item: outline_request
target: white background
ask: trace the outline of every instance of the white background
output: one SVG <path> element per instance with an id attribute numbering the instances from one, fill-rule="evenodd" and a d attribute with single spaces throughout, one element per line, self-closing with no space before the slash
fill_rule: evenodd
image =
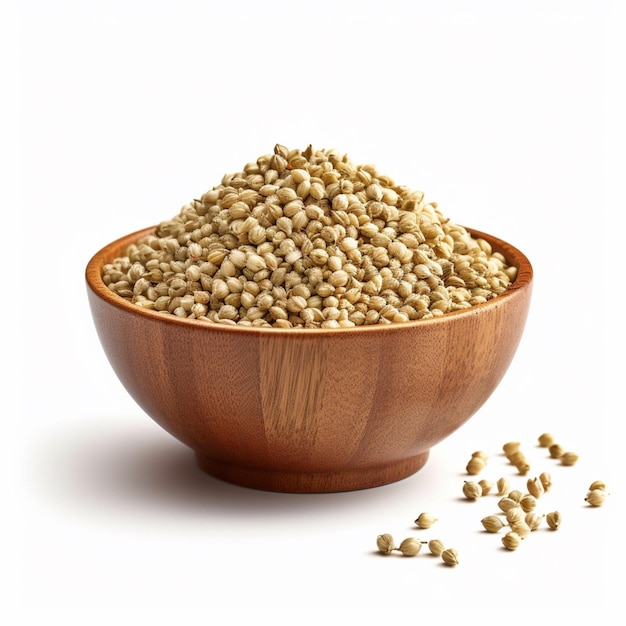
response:
<path id="1" fill-rule="evenodd" d="M 622 65 L 617 53 L 624 26 L 619 1 L 467 2 L 211 2 L 163 1 L 52 2 L 24 0 L 3 20 L 6 78 L 16 85 L 7 97 L 5 183 L 16 192 L 3 209 L 5 252 L 3 307 L 7 364 L 3 477 L 10 529 L 4 533 L 2 566 L 10 573 L 9 600 L 20 612 L 9 623 L 39 624 L 58 616 L 67 624 L 179 623 L 185 619 L 225 624 L 254 622 L 355 624 L 373 616 L 388 623 L 443 622 L 456 616 L 494 623 L 547 623 L 548 619 L 584 616 L 602 621 L 622 602 L 616 572 L 623 563 L 623 405 L 617 398 L 624 384 L 620 308 L 624 288 L 619 215 L 623 214 Z M 338 148 L 359 163 L 370 162 L 402 184 L 424 191 L 453 221 L 494 234 L 522 249 L 533 263 L 536 278 L 530 317 L 515 360 L 494 395 L 466 425 L 433 449 L 427 466 L 415 476 L 386 487 L 344 494 L 296 495 L 259 492 L 222 483 L 196 470 L 191 452 L 167 435 L 131 400 L 109 367 L 92 325 L 82 274 L 89 257 L 112 239 L 173 216 L 187 202 L 278 143 L 294 147 Z M 472 503 L 461 498 L 465 463 L 480 448 L 491 456 L 482 478 L 509 477 L 516 488 L 525 484 L 501 456 L 502 443 L 519 439 L 532 463 L 531 474 L 550 471 L 555 487 L 540 500 L 540 511 L 559 510 L 565 519 L 558 532 L 536 531 L 515 553 L 503 550 L 499 536 L 483 533 L 480 518 L 497 510 L 495 495 Z M 459 551 L 460 565 L 451 569 L 424 553 L 413 559 L 376 555 L 375 536 L 386 531 L 396 537 L 439 538 Z M 562 467 L 535 444 L 544 430 L 581 457 L 574 468 Z M 589 482 L 604 479 L 612 494 L 603 508 L 592 509 L 583 502 Z M 440 518 L 429 531 L 416 529 L 412 521 L 424 510 Z"/>

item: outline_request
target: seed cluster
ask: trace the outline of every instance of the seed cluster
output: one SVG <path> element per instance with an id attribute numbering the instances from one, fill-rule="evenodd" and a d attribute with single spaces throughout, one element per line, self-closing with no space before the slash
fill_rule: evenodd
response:
<path id="1" fill-rule="evenodd" d="M 446 548 L 444 543 L 439 539 L 433 539 L 429 541 L 421 541 L 413 537 L 406 538 L 397 547 L 391 534 L 385 533 L 377 537 L 377 547 L 379 551 L 385 555 L 389 555 L 397 551 L 404 556 L 416 556 L 421 552 L 422 545 L 426 544 L 431 555 L 440 556 L 444 564 L 454 567 L 459 563 L 457 550 L 453 548 Z"/>
<path id="2" fill-rule="evenodd" d="M 552 476 L 544 471 L 537 476 L 526 479 L 526 492 L 516 489 L 510 489 L 510 482 L 503 476 L 496 481 L 497 493 L 500 497 L 497 503 L 499 512 L 482 518 L 481 523 L 487 533 L 499 533 L 505 526 L 508 530 L 502 538 L 502 544 L 508 550 L 516 550 L 531 533 L 539 528 L 544 520 L 549 529 L 556 530 L 561 526 L 562 517 L 560 511 L 551 511 L 546 514 L 540 514 L 535 510 L 542 495 L 548 492 L 552 486 Z M 560 460 L 561 464 L 568 466 L 574 465 L 579 457 L 575 452 L 565 452 L 563 448 L 557 444 L 551 434 L 545 433 L 538 438 L 539 447 L 548 448 L 550 457 Z M 508 441 L 502 447 L 503 453 L 509 462 L 517 468 L 519 475 L 527 475 L 531 467 L 526 456 L 522 451 L 520 441 Z M 585 499 L 591 506 L 602 506 L 608 495 L 605 484 L 601 481 L 594 481 L 590 486 Z M 464 481 L 462 491 L 466 499 L 475 501 L 490 492 L 483 487 L 492 484 L 486 480 L 479 483 L 472 481 Z M 478 473 L 470 471 L 469 465 L 466 469 L 468 474 Z M 480 453 L 481 458 L 486 458 L 485 453 Z M 479 454 L 474 452 L 472 459 Z"/>
<path id="3" fill-rule="evenodd" d="M 277 144 L 273 152 L 247 164 L 240 172 L 225 175 L 219 184 L 183 207 L 175 217 L 158 225 L 155 232 L 127 248 L 126 255 L 103 267 L 103 281 L 112 291 L 143 308 L 218 324 L 292 328 L 333 328 L 405 322 L 434 317 L 483 303 L 505 292 L 518 272 L 482 238 L 474 239 L 464 227 L 456 225 L 443 215 L 435 202 L 425 202 L 423 193 L 395 183 L 371 165 L 357 165 L 336 150 L 290 150 Z"/>
<path id="4" fill-rule="evenodd" d="M 497 534 L 502 532 L 501 543 L 506 550 L 513 551 L 520 547 L 526 538 L 545 524 L 548 530 L 556 531 L 561 527 L 562 515 L 557 509 L 542 513 L 537 511 L 540 499 L 552 489 L 552 477 L 550 473 L 543 471 L 537 475 L 527 478 L 523 489 L 512 489 L 510 481 L 505 477 L 501 477 L 494 483 L 486 479 L 463 481 L 462 492 L 467 500 L 476 501 L 490 494 L 495 487 L 495 493 L 498 497 L 497 510 L 480 519 L 482 526 L 487 533 Z M 458 565 L 458 552 L 454 549 L 446 549 L 442 541 L 438 539 L 420 542 L 414 538 L 405 540 L 397 549 L 390 534 L 386 534 L 378 537 L 377 544 L 380 551 L 388 555 L 395 549 L 408 556 L 413 556 L 420 552 L 421 544 L 427 544 L 431 553 L 442 558 L 447 565 Z M 505 456 L 510 463 L 516 466 L 520 474 L 526 475 L 531 467 L 521 450 L 520 442 L 513 441 L 505 443 L 502 447 Z M 606 484 L 602 481 L 596 480 L 589 485 L 585 500 L 591 507 L 601 507 L 609 496 Z M 468 474 L 475 475 L 485 468 L 488 457 L 482 450 L 472 453 L 466 469 Z M 563 453 L 555 456 L 553 452 L 554 438 L 547 433 L 539 436 L 539 446 L 549 449 L 550 457 L 559 459 L 563 465 L 572 465 L 579 459 L 576 453 L 569 453 L 573 462 L 563 462 Z M 428 529 L 439 519 L 427 512 L 422 512 L 415 520 L 415 525 L 421 529 Z M 523 468 L 520 472 L 518 465 Z M 478 459 L 481 463 L 474 463 Z"/>

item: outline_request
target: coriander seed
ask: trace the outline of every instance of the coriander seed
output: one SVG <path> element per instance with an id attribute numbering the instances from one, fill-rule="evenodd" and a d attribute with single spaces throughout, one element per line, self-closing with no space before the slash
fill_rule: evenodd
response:
<path id="1" fill-rule="evenodd" d="M 476 500 L 482 496 L 482 489 L 476 482 L 470 481 L 465 481 L 463 487 L 463 493 L 467 499 Z"/>
<path id="2" fill-rule="evenodd" d="M 528 491 L 532 496 L 539 499 L 544 492 L 544 487 L 543 483 L 539 477 L 528 479 L 527 483 L 527 487 Z"/>
<path id="3" fill-rule="evenodd" d="M 549 453 L 552 458 L 558 459 L 562 456 L 565 451 L 563 447 L 559 444 L 555 443 L 550 446 L 549 447 Z"/>
<path id="4" fill-rule="evenodd" d="M 517 532 L 513 531 L 508 531 L 502 538 L 502 543 L 504 547 L 508 550 L 512 551 L 516 550 L 519 546 L 521 542 L 521 538 Z"/>
<path id="5" fill-rule="evenodd" d="M 495 515 L 491 515 L 482 519 L 481 522 L 485 530 L 490 533 L 496 533 L 500 531 L 505 525 L 501 518 Z"/>
<path id="6" fill-rule="evenodd" d="M 502 496 L 510 492 L 510 486 L 509 482 L 506 478 L 502 477 L 498 479 L 496 484 L 497 490 L 497 495 Z"/>
<path id="7" fill-rule="evenodd" d="M 542 472 L 539 477 L 540 480 L 543 487 L 544 493 L 547 493 L 550 489 L 552 485 L 552 481 L 551 476 L 550 474 L 546 472 Z"/>
<path id="8" fill-rule="evenodd" d="M 559 457 L 560 463 L 566 466 L 571 466 L 575 465 L 579 457 L 576 453 L 572 452 L 565 452 Z"/>
<path id="9" fill-rule="evenodd" d="M 504 512 L 510 509 L 518 506 L 518 502 L 514 499 L 505 496 L 498 501 L 498 507 Z"/>
<path id="10" fill-rule="evenodd" d="M 523 520 L 519 520 L 511 523 L 511 530 L 517 534 L 522 540 L 526 538 L 530 533 L 531 529 L 527 523 Z"/>
<path id="11" fill-rule="evenodd" d="M 529 527 L 531 531 L 536 530 L 540 525 L 545 515 L 541 515 L 533 511 L 529 511 L 526 515 L 524 520 Z"/>
<path id="12" fill-rule="evenodd" d="M 493 486 L 493 483 L 485 479 L 481 479 L 478 483 L 481 489 L 482 494 L 480 495 L 485 496 L 489 494 Z"/>
<path id="13" fill-rule="evenodd" d="M 534 510 L 537 504 L 537 500 L 532 494 L 527 494 L 521 499 L 519 504 L 522 510 L 526 513 L 530 512 L 530 511 Z"/>
<path id="14" fill-rule="evenodd" d="M 393 538 L 390 534 L 386 533 L 377 536 L 377 547 L 379 551 L 386 555 L 390 554 L 396 549 L 395 544 Z"/>
<path id="15" fill-rule="evenodd" d="M 542 433 L 538 438 L 539 446 L 549 448 L 555 441 L 553 435 L 549 433 Z"/>
<path id="16" fill-rule="evenodd" d="M 589 491 L 585 497 L 585 501 L 589 504 L 594 507 L 598 507 L 603 505 L 608 495 L 607 492 L 601 489 L 596 488 Z"/>
<path id="17" fill-rule="evenodd" d="M 486 465 L 485 461 L 481 457 L 475 456 L 470 459 L 466 466 L 466 472 L 471 475 L 476 475 L 480 473 L 484 469 Z"/>
<path id="18" fill-rule="evenodd" d="M 509 509 L 505 513 L 505 517 L 508 523 L 511 524 L 521 521 L 524 519 L 525 512 L 520 505 Z"/>
<path id="19" fill-rule="evenodd" d="M 506 443 L 502 446 L 505 456 L 510 457 L 514 453 L 518 451 L 520 447 L 520 442 L 515 441 L 511 441 Z"/>
<path id="20" fill-rule="evenodd" d="M 458 554 L 457 550 L 452 548 L 448 548 L 443 551 L 441 555 L 443 561 L 446 565 L 454 567 L 459 564 L 458 558 Z"/>
<path id="21" fill-rule="evenodd" d="M 560 527 L 561 523 L 561 516 L 558 511 L 554 511 L 546 514 L 546 521 L 548 525 L 552 530 L 556 530 Z"/>
<path id="22" fill-rule="evenodd" d="M 405 538 L 401 543 L 398 549 L 402 554 L 404 556 L 416 556 L 420 552 L 422 545 L 420 541 L 414 538 Z"/>
<path id="23" fill-rule="evenodd" d="M 430 528 L 438 519 L 429 513 L 423 512 L 418 517 L 415 521 L 415 523 L 419 528 L 426 529 Z"/>
<path id="24" fill-rule="evenodd" d="M 431 553 L 436 556 L 440 556 L 445 549 L 445 545 L 441 540 L 437 539 L 433 539 L 428 542 L 428 547 Z"/>

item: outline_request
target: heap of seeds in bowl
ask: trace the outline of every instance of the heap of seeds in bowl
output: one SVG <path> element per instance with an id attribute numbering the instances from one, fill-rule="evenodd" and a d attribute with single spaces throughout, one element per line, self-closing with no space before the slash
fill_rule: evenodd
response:
<path id="1" fill-rule="evenodd" d="M 435 202 L 425 202 L 423 193 L 395 183 L 372 165 L 354 165 L 346 155 L 334 150 L 291 150 L 277 144 L 273 152 L 245 165 L 241 172 L 225 175 L 218 185 L 184 206 L 174 218 L 160 223 L 152 233 L 127 248 L 126 255 L 103 267 L 103 279 L 110 289 L 139 306 L 159 312 L 219 324 L 289 328 L 336 328 L 405 322 L 435 317 L 486 302 L 507 290 L 518 271 L 484 240 L 473 238 L 467 230 L 444 217 Z"/>

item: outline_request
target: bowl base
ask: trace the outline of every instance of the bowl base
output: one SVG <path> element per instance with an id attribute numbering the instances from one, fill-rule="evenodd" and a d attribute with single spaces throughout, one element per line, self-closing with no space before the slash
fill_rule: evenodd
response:
<path id="1" fill-rule="evenodd" d="M 427 461 L 429 454 L 428 450 L 413 457 L 397 462 L 371 468 L 360 468 L 331 472 L 314 472 L 302 473 L 237 466 L 222 462 L 198 452 L 195 453 L 198 466 L 204 471 L 219 479 L 241 486 L 260 490 L 290 493 L 327 493 L 353 491 L 382 486 L 406 478 L 420 470 Z"/>

